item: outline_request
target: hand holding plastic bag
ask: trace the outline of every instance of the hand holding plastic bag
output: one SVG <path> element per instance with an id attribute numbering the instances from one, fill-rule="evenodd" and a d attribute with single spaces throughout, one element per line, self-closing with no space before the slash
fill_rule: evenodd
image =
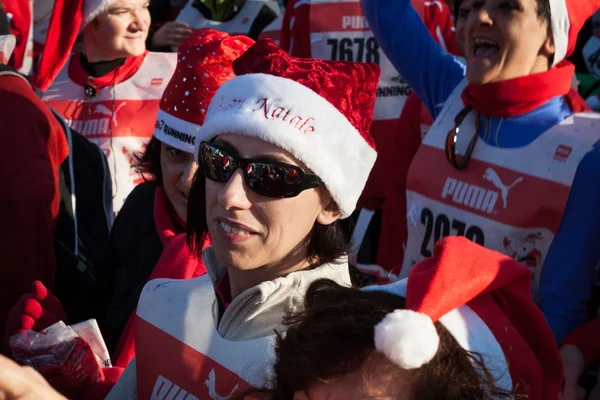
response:
<path id="1" fill-rule="evenodd" d="M 68 323 L 66 314 L 59 300 L 39 281 L 35 281 L 32 285 L 30 293 L 22 295 L 10 312 L 5 326 L 6 342 L 15 334 L 31 329 L 38 332 L 60 321 Z"/>
<path id="2" fill-rule="evenodd" d="M 10 338 L 10 346 L 15 360 L 23 365 L 28 365 L 40 372 L 51 385 L 65 395 L 71 397 L 77 397 L 88 386 L 104 380 L 104 376 L 98 359 L 88 342 L 82 338 L 78 336 L 76 332 L 61 321 L 38 333 L 29 329 Z"/>

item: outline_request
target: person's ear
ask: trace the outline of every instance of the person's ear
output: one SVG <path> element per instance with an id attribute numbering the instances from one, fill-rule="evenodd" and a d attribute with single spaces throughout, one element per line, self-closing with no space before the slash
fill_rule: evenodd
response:
<path id="1" fill-rule="evenodd" d="M 333 223 L 338 220 L 341 216 L 341 212 L 340 212 L 339 208 L 333 199 L 329 196 L 327 203 L 320 212 L 317 217 L 317 222 L 322 225 L 329 225 Z"/>
<path id="2" fill-rule="evenodd" d="M 543 43 L 539 53 L 544 56 L 548 57 L 549 59 L 555 55 L 556 49 L 555 45 L 551 28 L 550 29 L 549 27 L 547 36 Z"/>

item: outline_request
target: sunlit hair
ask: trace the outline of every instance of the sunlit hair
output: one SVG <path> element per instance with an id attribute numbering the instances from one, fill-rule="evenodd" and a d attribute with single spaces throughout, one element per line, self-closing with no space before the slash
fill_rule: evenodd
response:
<path id="1" fill-rule="evenodd" d="M 143 152 L 139 152 L 135 154 L 135 158 L 133 166 L 134 170 L 141 175 L 146 181 L 151 180 L 162 186 L 162 178 L 161 159 L 160 161 L 162 143 L 159 139 L 152 137 Z"/>
<path id="2" fill-rule="evenodd" d="M 314 385 L 335 381 L 359 373 L 363 378 L 357 380 L 357 390 L 361 389 L 368 393 L 376 392 L 378 388 L 369 385 L 376 362 L 378 382 L 391 383 L 390 388 L 394 390 L 394 382 L 409 382 L 413 398 L 420 400 L 480 400 L 509 398 L 510 394 L 498 388 L 480 355 L 463 349 L 440 322 L 435 323 L 440 339 L 440 346 L 434 359 L 422 367 L 414 370 L 404 370 L 387 359 L 375 349 L 374 328 L 386 315 L 405 306 L 405 299 L 391 294 L 379 291 L 365 291 L 343 287 L 330 280 L 320 280 L 310 285 L 305 300 L 305 311 L 288 315 L 283 322 L 289 326 L 285 336 L 278 336 L 277 359 L 274 368 L 276 375 L 272 391 L 264 391 L 273 400 L 291 400 L 296 391 L 306 391 Z"/>

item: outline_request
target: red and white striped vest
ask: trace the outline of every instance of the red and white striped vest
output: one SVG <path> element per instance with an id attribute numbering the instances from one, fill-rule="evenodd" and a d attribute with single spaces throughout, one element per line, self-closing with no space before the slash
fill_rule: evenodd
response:
<path id="1" fill-rule="evenodd" d="M 276 335 L 248 340 L 232 341 L 222 338 L 216 328 L 216 306 L 215 293 L 208 274 L 194 279 L 186 280 L 161 279 L 150 281 L 145 287 L 138 303 L 136 325 L 137 392 L 140 399 L 172 399 L 203 400 L 236 398 L 254 387 L 266 387 L 275 357 L 274 348 Z"/>
<path id="2" fill-rule="evenodd" d="M 469 164 L 464 170 L 456 170 L 447 161 L 444 150 L 448 133 L 454 126 L 454 117 L 465 107 L 460 96 L 466 84 L 464 80 L 453 92 L 422 144 L 411 165 L 407 180 L 408 237 L 401 277 L 406 277 L 415 263 L 432 255 L 434 245 L 440 238 L 451 235 L 464 236 L 488 248 L 511 256 L 530 268 L 534 275 L 534 294 L 537 290 L 541 267 L 560 223 L 578 165 L 600 137 L 600 114 L 590 113 L 575 114 L 545 132 L 530 144 L 520 148 L 498 148 L 478 139 Z M 460 126 L 457 147 L 459 154 L 463 154 L 475 130 L 476 113 L 471 112 Z"/>
<path id="3" fill-rule="evenodd" d="M 107 157 L 113 181 L 113 205 L 115 212 L 120 209 L 128 195 L 143 179 L 131 169 L 136 153 L 143 151 L 145 145 L 152 136 L 161 96 L 175 69 L 176 53 L 155 53 L 149 52 L 146 56 L 138 71 L 128 79 L 116 85 L 99 89 L 97 95 L 86 99 L 83 87 L 72 80 L 68 73 L 68 65 L 64 68 L 48 90 L 44 93 L 43 100 L 51 107 L 58 111 L 68 122 L 73 129 L 101 147 Z"/>

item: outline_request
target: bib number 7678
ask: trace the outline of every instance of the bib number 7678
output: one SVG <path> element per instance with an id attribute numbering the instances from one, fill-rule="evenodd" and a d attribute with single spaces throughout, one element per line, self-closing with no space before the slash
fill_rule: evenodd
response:
<path id="1" fill-rule="evenodd" d="M 448 216 L 441 214 L 434 216 L 433 212 L 428 208 L 424 208 L 421 213 L 421 222 L 425 227 L 425 233 L 421 248 L 421 255 L 426 258 L 432 257 L 432 252 L 429 245 L 433 237 L 432 249 L 440 238 L 451 236 L 462 236 L 484 247 L 484 235 L 483 231 L 480 227 L 473 225 L 468 227 L 465 222 L 455 219 L 450 220 Z"/>
<path id="2" fill-rule="evenodd" d="M 374 37 L 368 38 L 360 37 L 362 38 L 340 38 L 342 39 L 331 38 L 327 39 L 327 43 L 331 48 L 331 54 L 330 59 L 333 60 L 376 63 L 380 64 L 379 46 Z"/>

